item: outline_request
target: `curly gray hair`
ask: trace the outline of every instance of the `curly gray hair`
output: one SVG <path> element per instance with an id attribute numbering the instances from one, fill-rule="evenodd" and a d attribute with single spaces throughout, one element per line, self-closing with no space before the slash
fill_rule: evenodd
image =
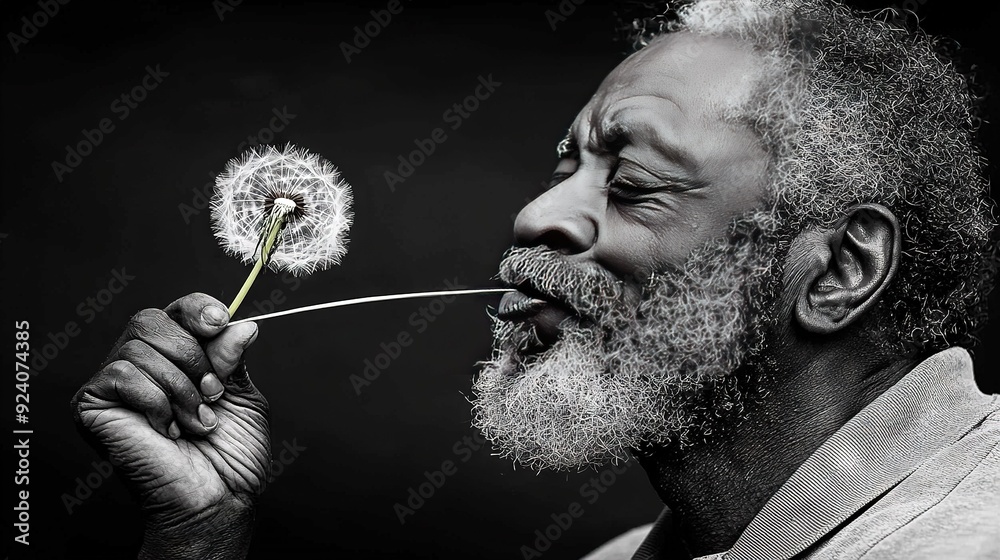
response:
<path id="1" fill-rule="evenodd" d="M 639 49 L 663 34 L 680 31 L 737 37 L 762 54 L 770 71 L 761 79 L 753 99 L 732 116 L 757 129 L 772 155 L 772 208 L 790 233 L 804 228 L 830 226 L 853 204 L 872 202 L 884 205 L 898 217 L 903 237 L 899 276 L 886 292 L 875 315 L 874 339 L 900 354 L 915 355 L 959 344 L 970 345 L 987 318 L 987 299 L 996 272 L 996 251 L 989 237 L 996 224 L 985 163 L 976 139 L 980 119 L 967 80 L 943 53 L 939 40 L 905 26 L 891 10 L 870 17 L 828 0 L 694 0 L 663 16 L 639 20 L 632 26 L 634 45 Z"/>

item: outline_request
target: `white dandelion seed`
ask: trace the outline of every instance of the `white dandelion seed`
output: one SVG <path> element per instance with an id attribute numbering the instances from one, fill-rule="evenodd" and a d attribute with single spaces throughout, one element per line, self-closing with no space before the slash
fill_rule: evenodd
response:
<path id="1" fill-rule="evenodd" d="M 342 179 L 336 167 L 324 158 L 288 143 L 283 149 L 267 146 L 251 150 L 230 161 L 225 170 L 216 178 L 216 190 L 211 201 L 211 218 L 215 236 L 226 251 L 247 263 L 254 262 L 254 268 L 230 308 L 230 316 L 234 314 L 261 269 L 266 267 L 276 272 L 285 270 L 296 276 L 303 276 L 339 264 L 347 250 L 347 235 L 353 220 L 351 209 L 352 195 L 350 185 Z"/>

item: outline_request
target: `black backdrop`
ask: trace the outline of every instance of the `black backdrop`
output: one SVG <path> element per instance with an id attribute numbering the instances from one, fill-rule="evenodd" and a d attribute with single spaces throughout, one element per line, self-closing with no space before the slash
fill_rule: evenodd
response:
<path id="1" fill-rule="evenodd" d="M 298 281 L 267 274 L 257 282 L 241 313 L 254 314 L 275 302 L 280 309 L 343 298 L 462 285 L 490 287 L 500 254 L 511 244 L 512 217 L 552 171 L 555 143 L 606 73 L 620 60 L 625 45 L 612 42 L 613 7 L 595 2 L 563 3 L 564 21 L 545 17 L 560 10 L 557 1 L 448 7 L 408 1 L 348 63 L 342 48 L 388 1 L 346 6 L 296 2 L 188 3 L 66 3 L 36 31 L 3 46 L 3 212 L 0 242 L 3 258 L 5 336 L 13 338 L 12 320 L 29 320 L 36 355 L 31 383 L 30 550 L 14 544 L 16 556 L 130 558 L 138 547 L 141 525 L 128 495 L 74 431 L 67 404 L 75 389 L 93 373 L 129 316 L 143 307 L 161 307 L 182 294 L 201 290 L 229 302 L 248 269 L 222 252 L 213 240 L 201 191 L 252 136 L 274 143 L 293 142 L 327 156 L 353 185 L 356 217 L 347 257 L 341 266 Z M 543 558 L 574 558 L 630 527 L 653 520 L 660 506 L 641 471 L 630 464 L 623 473 L 540 474 L 516 468 L 477 445 L 466 400 L 475 361 L 488 356 L 490 335 L 485 309 L 496 298 L 468 297 L 434 307 L 426 324 L 412 316 L 431 302 L 407 301 L 315 313 L 261 323 L 261 336 L 248 357 L 252 376 L 271 403 L 274 452 L 291 449 L 261 503 L 252 558 L 320 556 L 521 558 L 558 515 L 578 501 L 585 513 L 557 536 Z M 982 82 L 995 82 L 996 69 L 985 53 L 994 51 L 997 12 L 979 12 L 974 2 L 908 1 L 929 30 L 958 37 Z M 440 126 L 448 137 L 406 180 L 389 188 L 383 174 Z M 395 507 L 449 459 L 456 469 L 401 525 Z M 360 394 L 350 380 L 404 331 L 413 339 Z M 997 391 L 997 321 L 975 357 L 981 386 Z M 499 85 L 453 130 L 455 119 L 444 113 L 491 76 Z M 108 130 L 70 172 L 52 169 L 104 119 Z M 6 7 L 2 31 L 17 33 L 41 7 L 34 2 Z M 142 82 L 148 68 L 159 68 L 161 81 L 131 108 L 116 100 Z M 603 493 L 588 481 L 603 474 Z"/>

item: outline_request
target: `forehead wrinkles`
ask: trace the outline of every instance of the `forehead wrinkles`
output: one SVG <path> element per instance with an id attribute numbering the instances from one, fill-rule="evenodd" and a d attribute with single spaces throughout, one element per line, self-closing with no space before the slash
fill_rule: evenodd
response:
<path id="1" fill-rule="evenodd" d="M 589 105 L 572 126 L 567 137 L 569 143 L 576 143 L 574 147 L 600 153 L 608 150 L 609 144 L 613 144 L 623 137 L 630 138 L 637 131 L 644 128 L 657 128 L 653 121 L 663 116 L 657 114 L 649 102 L 655 99 L 666 99 L 650 95 L 638 95 L 607 102 L 607 96 L 603 96 L 601 101 Z M 672 106 L 679 107 L 671 101 Z M 643 117 L 649 121 L 643 122 Z"/>
<path id="2" fill-rule="evenodd" d="M 655 94 L 641 94 L 615 100 L 609 104 L 603 112 L 603 116 L 597 122 L 598 132 L 608 138 L 614 138 L 618 135 L 624 134 L 629 135 L 645 130 L 657 130 L 665 126 L 672 128 L 677 124 L 678 116 L 686 118 L 688 114 L 683 107 L 672 99 L 668 97 Z"/>
<path id="3" fill-rule="evenodd" d="M 601 145 L 600 140 L 617 132 L 612 124 L 635 124 L 636 116 L 623 120 L 620 115 L 633 109 L 644 110 L 648 113 L 642 117 L 653 120 L 645 124 L 657 128 L 663 118 L 669 125 L 698 120 L 711 127 L 720 124 L 729 125 L 754 93 L 762 74 L 760 55 L 739 48 L 741 43 L 732 39 L 713 37 L 707 38 L 675 37 L 655 45 L 650 45 L 625 61 L 611 73 L 578 116 L 568 134 L 578 148 Z M 559 150 L 560 156 L 573 156 L 573 150 Z"/>
<path id="4" fill-rule="evenodd" d="M 688 127 L 683 109 L 671 99 L 657 95 L 637 95 L 606 102 L 600 107 L 591 107 L 580 116 L 561 147 L 571 146 L 577 150 L 584 149 L 598 155 L 613 155 L 628 146 L 639 147 L 648 145 L 668 152 L 679 162 L 694 162 L 692 154 L 679 143 L 677 134 Z"/>
<path id="5" fill-rule="evenodd" d="M 645 57 L 626 60 L 617 71 L 617 78 L 628 87 L 645 84 L 649 94 L 659 97 L 665 92 L 674 96 L 667 101 L 684 101 L 688 109 L 695 108 L 701 113 L 716 117 L 721 117 L 743 103 L 757 89 L 757 85 L 764 76 L 767 65 L 766 57 L 741 40 L 734 37 L 722 36 L 697 36 L 682 32 L 665 36 L 637 54 L 650 50 Z"/>

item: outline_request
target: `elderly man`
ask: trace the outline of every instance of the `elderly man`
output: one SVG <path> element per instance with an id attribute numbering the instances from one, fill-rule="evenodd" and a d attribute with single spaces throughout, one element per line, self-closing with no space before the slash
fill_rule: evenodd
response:
<path id="1" fill-rule="evenodd" d="M 494 354 L 475 381 L 474 422 L 500 451 L 534 468 L 577 469 L 635 456 L 666 506 L 656 523 L 627 533 L 594 552 L 590 558 L 996 558 L 1000 553 L 1000 400 L 978 392 L 966 349 L 983 320 L 995 262 L 988 240 L 993 224 L 983 161 L 975 145 L 974 113 L 966 82 L 935 50 L 933 40 L 820 0 L 703 1 L 682 7 L 676 20 L 640 35 L 641 48 L 612 72 L 570 126 L 550 188 L 522 210 L 515 223 L 516 245 L 501 262 L 500 278 L 518 290 L 504 296 L 496 317 Z M 258 334 L 252 322 L 231 327 L 223 304 L 195 293 L 161 310 L 143 310 L 133 318 L 102 369 L 72 400 L 76 417 L 136 491 L 146 516 L 144 558 L 242 558 L 249 546 L 255 499 L 263 489 L 270 458 L 266 402 L 249 381 L 241 356 Z"/>

